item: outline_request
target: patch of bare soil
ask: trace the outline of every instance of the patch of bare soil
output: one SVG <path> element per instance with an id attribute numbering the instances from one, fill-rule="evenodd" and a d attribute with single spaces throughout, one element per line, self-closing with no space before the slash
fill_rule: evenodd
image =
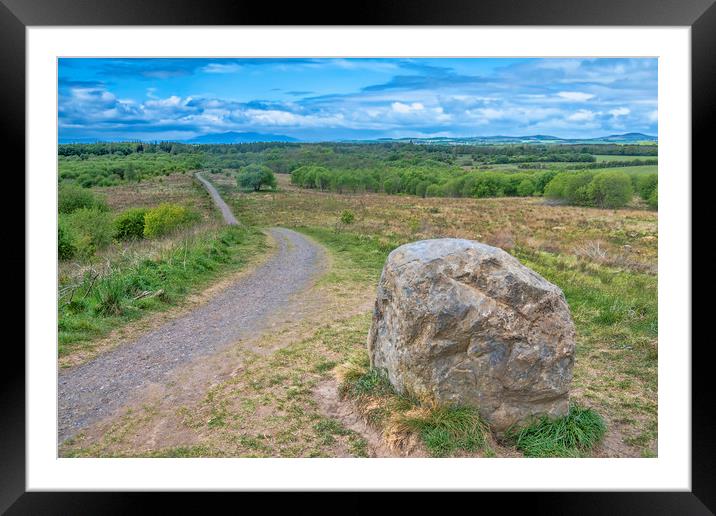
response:
<path id="1" fill-rule="evenodd" d="M 418 448 L 408 449 L 402 454 L 393 451 L 386 445 L 380 432 L 368 424 L 351 405 L 350 401 L 340 399 L 337 381 L 333 379 L 328 379 L 318 384 L 312 392 L 320 410 L 325 416 L 337 419 L 345 427 L 358 433 L 367 441 L 368 457 L 427 457 L 425 451 Z"/>

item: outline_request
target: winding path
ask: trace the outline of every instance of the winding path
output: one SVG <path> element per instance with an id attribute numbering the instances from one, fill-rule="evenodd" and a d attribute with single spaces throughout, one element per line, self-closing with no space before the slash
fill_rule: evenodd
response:
<path id="1" fill-rule="evenodd" d="M 165 381 L 172 370 L 194 359 L 212 354 L 239 340 L 256 335 L 267 329 L 271 316 L 291 307 L 293 295 L 311 286 L 324 269 L 326 261 L 323 248 L 299 233 L 284 228 L 271 228 L 266 231 L 278 242 L 276 252 L 265 262 L 198 308 L 144 335 L 135 341 L 121 345 L 84 364 L 60 371 L 58 381 L 58 442 L 62 443 L 90 424 L 112 414 L 126 404 L 130 396 L 144 385 Z M 213 186 L 197 174 L 197 178 L 203 183 L 224 215 L 227 224 L 239 223 Z"/>
<path id="2" fill-rule="evenodd" d="M 195 177 L 202 183 L 209 193 L 214 203 L 221 212 L 225 222 L 229 225 L 239 225 L 238 221 L 229 207 L 220 195 L 214 186 L 199 173 L 195 173 Z"/>

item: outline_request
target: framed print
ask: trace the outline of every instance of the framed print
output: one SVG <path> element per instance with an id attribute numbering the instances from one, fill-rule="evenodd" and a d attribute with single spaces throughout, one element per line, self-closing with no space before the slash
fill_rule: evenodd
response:
<path id="1" fill-rule="evenodd" d="M 2 1 L 4 117 L 8 152 L 24 162 L 26 202 L 26 373 L 4 376 L 3 507 L 15 513 L 68 511 L 83 491 L 530 491 L 564 512 L 671 511 L 706 514 L 714 508 L 708 360 L 692 341 L 692 169 L 705 161 L 707 130 L 713 115 L 713 50 L 716 10 L 710 1 L 649 5 L 638 0 L 612 5 L 512 2 L 361 9 L 353 19 L 316 22 L 308 14 L 223 3 L 200 9 L 190 2 L 63 3 Z M 93 504 L 133 504 L 129 498 L 95 496 Z"/>

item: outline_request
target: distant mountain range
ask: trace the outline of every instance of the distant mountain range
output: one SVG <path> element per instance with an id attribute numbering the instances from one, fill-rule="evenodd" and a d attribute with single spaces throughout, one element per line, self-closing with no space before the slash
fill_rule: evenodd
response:
<path id="1" fill-rule="evenodd" d="M 564 138 L 548 135 L 506 136 L 449 137 L 405 138 L 382 138 L 375 140 L 344 140 L 342 141 L 363 142 L 368 143 L 372 141 L 387 142 L 410 142 L 418 144 L 448 145 L 503 144 L 598 144 L 617 143 L 621 144 L 656 143 L 659 139 L 655 136 L 631 132 L 633 133 L 617 134 L 593 138 Z"/>
<path id="2" fill-rule="evenodd" d="M 562 138 L 550 135 L 504 136 L 451 137 L 391 138 L 381 138 L 369 140 L 353 139 L 342 139 L 337 141 L 346 143 L 409 142 L 416 144 L 447 145 L 504 144 L 602 144 L 615 143 L 620 144 L 657 143 L 658 137 L 639 133 L 616 134 L 593 138 Z M 211 133 L 184 140 L 173 140 L 179 143 L 196 144 L 226 144 L 268 142 L 301 142 L 302 140 L 285 135 L 248 132 L 225 132 L 221 133 Z M 112 139 L 86 138 L 61 138 L 59 143 L 83 143 L 131 141 L 137 141 L 128 139 Z"/>
<path id="3" fill-rule="evenodd" d="M 266 134 L 251 132 L 225 132 L 223 133 L 212 133 L 199 136 L 187 140 L 183 140 L 182 143 L 204 144 L 224 144 L 243 143 L 266 142 L 298 142 L 298 139 L 284 135 Z"/>

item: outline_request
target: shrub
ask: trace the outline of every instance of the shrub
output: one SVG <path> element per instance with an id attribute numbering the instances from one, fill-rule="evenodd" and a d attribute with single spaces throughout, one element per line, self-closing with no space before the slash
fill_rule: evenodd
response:
<path id="1" fill-rule="evenodd" d="M 72 213 L 82 208 L 95 208 L 101 211 L 108 211 L 108 207 L 104 199 L 94 194 L 89 190 L 78 185 L 74 184 L 63 184 L 59 186 L 58 197 L 58 212 L 67 214 Z"/>
<path id="2" fill-rule="evenodd" d="M 616 208 L 621 207 L 628 203 L 633 197 L 632 181 L 627 174 L 623 172 L 613 171 L 606 171 L 598 174 L 594 177 L 589 186 L 589 191 L 592 203 L 598 207 L 607 208 Z"/>
<path id="3" fill-rule="evenodd" d="M 426 189 L 425 196 L 428 197 L 436 197 L 440 196 L 440 187 L 436 184 L 430 184 Z"/>
<path id="4" fill-rule="evenodd" d="M 567 174 L 567 179 L 564 191 L 564 196 L 570 204 L 585 206 L 589 206 L 594 205 L 591 185 L 594 174 L 591 172 L 576 173 L 572 172 Z"/>
<path id="5" fill-rule="evenodd" d="M 641 198 L 647 201 L 657 189 L 658 185 L 658 178 L 657 174 L 645 174 L 636 176 L 635 185 L 635 189 Z"/>
<path id="6" fill-rule="evenodd" d="M 72 235 L 74 235 L 74 243 L 76 250 L 76 254 L 82 257 L 87 258 L 95 254 L 97 250 L 101 249 L 111 243 L 113 232 L 111 216 L 108 212 L 95 208 L 81 208 L 66 216 L 66 221 Z"/>
<path id="7" fill-rule="evenodd" d="M 524 178 L 518 185 L 516 189 L 517 195 L 523 197 L 531 196 L 535 191 L 535 184 L 530 178 Z"/>
<path id="8" fill-rule="evenodd" d="M 354 213 L 349 210 L 345 210 L 341 213 L 340 218 L 341 222 L 345 224 L 352 224 L 355 218 Z"/>
<path id="9" fill-rule="evenodd" d="M 546 185 L 544 189 L 544 196 L 550 198 L 557 199 L 561 199 L 565 198 L 565 191 L 568 180 L 568 177 L 566 173 L 562 173 L 553 177 Z"/>
<path id="10" fill-rule="evenodd" d="M 273 189 L 276 187 L 276 179 L 271 169 L 263 165 L 251 164 L 240 171 L 237 176 L 237 182 L 239 187 L 243 189 L 252 189 L 255 191 L 259 191 L 263 185 Z"/>
<path id="11" fill-rule="evenodd" d="M 131 208 L 117 215 L 114 221 L 114 238 L 121 240 L 140 239 L 144 237 L 145 217 L 148 210 L 144 208 Z"/>
<path id="12" fill-rule="evenodd" d="M 658 193 L 657 189 L 654 189 L 652 193 L 647 200 L 648 204 L 651 209 L 657 210 L 658 208 Z"/>
<path id="13" fill-rule="evenodd" d="M 60 260 L 73 258 L 72 257 L 76 254 L 75 237 L 67 223 L 62 217 L 58 221 L 58 256 Z"/>
<path id="14" fill-rule="evenodd" d="M 198 214 L 187 209 L 186 207 L 174 204 L 165 203 L 147 211 L 144 217 L 144 225 L 143 234 L 145 238 L 152 238 L 164 235 L 180 227 L 198 219 Z"/>

